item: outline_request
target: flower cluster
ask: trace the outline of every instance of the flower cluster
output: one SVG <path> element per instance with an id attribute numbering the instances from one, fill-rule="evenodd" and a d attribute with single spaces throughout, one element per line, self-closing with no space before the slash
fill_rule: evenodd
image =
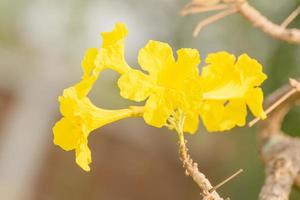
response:
<path id="1" fill-rule="evenodd" d="M 237 126 L 244 126 L 248 107 L 254 116 L 262 118 L 266 117 L 262 107 L 263 99 L 263 93 L 260 86 L 267 76 L 262 72 L 262 66 L 255 60 L 244 54 L 237 58 L 226 52 L 220 52 L 209 54 L 205 60 L 205 65 L 199 74 L 200 55 L 197 49 L 183 48 L 177 51 L 177 59 L 175 59 L 171 47 L 165 43 L 151 40 L 139 51 L 138 62 L 143 71 L 132 68 L 127 64 L 124 54 L 124 41 L 127 34 L 126 26 L 118 22 L 112 32 L 102 33 L 103 43 L 101 49 L 94 48 L 88 49 L 82 63 L 83 75 L 80 82 L 64 90 L 63 95 L 59 97 L 60 108 L 63 118 L 53 126 L 54 138 L 54 143 L 67 151 L 75 150 L 77 164 L 86 171 L 90 170 L 91 154 L 88 144 L 88 136 L 94 130 L 102 126 L 124 118 L 142 116 L 147 124 L 157 127 L 168 126 L 168 121 L 174 112 L 178 110 L 186 115 L 183 126 L 183 131 L 193 133 L 197 131 L 200 118 L 208 131 L 225 131 Z M 145 101 L 145 105 L 140 107 L 133 107 L 117 110 L 107 110 L 96 107 L 87 96 L 101 72 L 109 68 L 119 73 L 118 85 L 120 90 L 120 94 L 123 98 L 138 102 Z"/>

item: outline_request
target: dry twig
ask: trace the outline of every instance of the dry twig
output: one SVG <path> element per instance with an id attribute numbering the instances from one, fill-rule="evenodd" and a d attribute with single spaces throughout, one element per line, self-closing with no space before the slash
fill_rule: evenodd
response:
<path id="1" fill-rule="evenodd" d="M 225 18 L 225 17 L 237 12 L 237 9 L 233 8 L 230 8 L 228 9 L 218 13 L 203 20 L 199 22 L 195 29 L 193 33 L 193 36 L 196 37 L 202 29 L 208 25 L 213 23 L 214 22 L 219 20 Z"/>
<path id="2" fill-rule="evenodd" d="M 226 8 L 228 8 L 229 7 L 225 4 L 217 4 L 219 5 L 204 6 L 206 7 L 194 5 L 188 5 L 184 10 L 183 8 L 180 13 L 183 17 L 184 16 L 191 14 L 207 12 L 213 11 L 222 10 Z"/>
<path id="3" fill-rule="evenodd" d="M 300 13 L 300 6 L 298 6 L 283 22 L 280 26 L 284 28 L 286 28 Z"/>
<path id="4" fill-rule="evenodd" d="M 201 12 L 205 12 L 206 7 L 208 12 L 214 9 L 207 9 L 210 7 L 214 7 L 215 8 L 222 5 L 226 4 L 228 9 L 232 8 L 237 10 L 237 12 L 250 22 L 253 26 L 258 28 L 262 30 L 263 32 L 276 39 L 282 40 L 287 42 L 296 44 L 300 44 L 300 30 L 295 28 L 286 28 L 296 17 L 300 12 L 300 6 L 295 10 L 292 13 L 284 22 L 280 25 L 274 23 L 268 19 L 257 10 L 248 3 L 247 0 L 224 0 L 216 2 L 214 5 L 199 3 L 197 4 L 198 0 L 189 5 L 194 5 L 192 6 L 187 6 L 180 12 L 186 14 L 184 15 L 198 13 L 198 9 Z M 219 19 L 212 21 L 214 22 L 219 20 Z M 197 9 L 194 8 L 197 7 Z"/>

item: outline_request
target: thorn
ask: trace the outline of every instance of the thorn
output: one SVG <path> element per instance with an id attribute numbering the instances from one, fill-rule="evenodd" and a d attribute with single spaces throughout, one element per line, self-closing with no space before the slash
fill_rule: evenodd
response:
<path id="1" fill-rule="evenodd" d="M 188 176 L 191 174 L 187 171 L 189 170 L 185 170 L 185 175 Z"/>
<path id="2" fill-rule="evenodd" d="M 194 163 L 194 167 L 197 168 L 198 168 L 198 163 Z"/>
<path id="3" fill-rule="evenodd" d="M 213 23 L 226 17 L 227 16 L 231 15 L 237 12 L 237 8 L 236 8 L 232 7 L 234 8 L 229 8 L 223 11 L 209 17 L 199 22 L 195 29 L 194 28 L 193 37 L 197 37 L 199 33 L 202 29 L 208 25 Z"/>
<path id="4" fill-rule="evenodd" d="M 209 190 L 209 193 L 211 193 L 216 190 L 220 187 L 227 183 L 227 182 L 231 180 L 244 171 L 242 170 L 244 169 L 239 169 L 238 171 L 229 177 L 227 178 L 223 181 L 218 184 Z"/>
<path id="5" fill-rule="evenodd" d="M 285 28 L 297 17 L 300 13 L 300 6 L 298 6 L 288 17 L 284 20 L 280 26 L 283 28 Z"/>
<path id="6" fill-rule="evenodd" d="M 300 84 L 296 79 L 290 78 L 289 77 L 289 82 L 291 86 L 295 88 L 299 91 L 300 91 Z"/>

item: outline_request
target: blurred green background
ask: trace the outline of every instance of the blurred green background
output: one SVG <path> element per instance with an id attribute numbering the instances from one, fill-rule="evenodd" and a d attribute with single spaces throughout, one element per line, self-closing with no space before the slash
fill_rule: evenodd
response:
<path id="1" fill-rule="evenodd" d="M 287 82 L 289 77 L 300 77 L 300 47 L 273 39 L 254 28 L 238 14 L 230 16 L 205 28 L 196 39 L 192 37 L 192 32 L 198 21 L 209 15 L 205 14 L 181 17 L 178 11 L 189 1 L 181 0 L 62 0 L 0 0 L 0 193 L 1 199 L 10 200 L 69 200 L 120 199 L 124 200 L 153 199 L 191 200 L 200 198 L 198 189 L 190 179 L 184 175 L 177 153 L 176 135 L 167 129 L 158 129 L 145 125 L 142 119 L 129 119 L 103 127 L 90 136 L 93 161 L 91 172 L 85 173 L 75 164 L 74 152 L 66 152 L 53 145 L 51 128 L 60 117 L 57 99 L 63 89 L 78 81 L 81 75 L 80 63 L 86 49 L 90 47 L 99 47 L 101 40 L 98 33 L 112 30 L 115 22 L 126 22 L 129 32 L 126 42 L 126 57 L 131 66 L 137 66 L 137 52 L 151 39 L 167 42 L 175 49 L 186 47 L 199 49 L 203 60 L 209 52 L 225 50 L 237 55 L 247 53 L 261 62 L 268 77 L 263 87 L 266 95 Z M 259 157 L 256 136 L 256 128 L 237 128 L 229 133 L 208 134 L 202 126 L 196 135 L 188 137 L 191 154 L 198 163 L 200 168 L 214 184 L 220 182 L 240 168 L 245 169 L 243 173 L 219 189 L 220 194 L 233 200 L 241 199 L 246 200 L 256 199 L 264 178 L 263 168 Z M 117 73 L 105 72 L 98 81 L 90 96 L 94 103 L 103 108 L 119 108 L 133 103 L 121 99 L 116 85 Z M 300 1 L 292 0 L 281 1 L 261 0 L 253 0 L 249 2 L 275 22 L 280 23 L 299 5 Z M 300 113 L 295 107 L 287 116 L 282 129 L 293 135 L 299 135 L 300 131 L 299 123 Z M 300 199 L 300 193 L 294 189 L 291 200 Z M 300 27 L 299 17 L 289 26 Z"/>

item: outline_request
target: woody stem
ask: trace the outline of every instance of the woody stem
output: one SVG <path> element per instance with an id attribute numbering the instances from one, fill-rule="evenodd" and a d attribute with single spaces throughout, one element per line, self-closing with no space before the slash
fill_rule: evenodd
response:
<path id="1" fill-rule="evenodd" d="M 182 112 L 179 117 L 179 119 L 174 121 L 174 128 L 176 131 L 178 135 L 179 145 L 179 157 L 183 164 L 183 169 L 184 167 L 186 171 L 186 175 L 191 177 L 196 184 L 197 184 L 201 191 L 201 195 L 203 196 L 203 200 L 223 200 L 216 191 L 214 191 L 210 192 L 210 191 L 213 187 L 210 182 L 205 176 L 204 174 L 199 171 L 197 163 L 193 161 L 188 152 L 188 148 L 186 146 L 186 141 L 184 137 L 183 129 L 184 121 L 184 115 Z"/>

